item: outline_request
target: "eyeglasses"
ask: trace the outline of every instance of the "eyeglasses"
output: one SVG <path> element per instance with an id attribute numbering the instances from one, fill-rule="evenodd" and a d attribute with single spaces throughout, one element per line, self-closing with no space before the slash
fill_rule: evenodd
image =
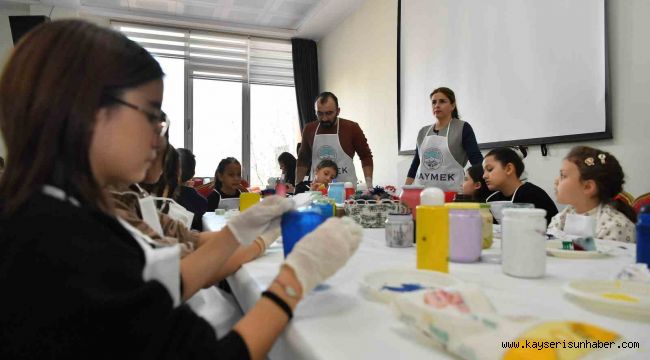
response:
<path id="1" fill-rule="evenodd" d="M 161 110 L 159 110 L 159 114 L 142 108 L 143 107 L 138 106 L 115 97 L 111 97 L 112 100 L 120 104 L 140 112 L 143 113 L 151 124 L 153 126 L 157 129 L 160 136 L 164 137 L 170 125 L 170 121 L 166 114 Z"/>

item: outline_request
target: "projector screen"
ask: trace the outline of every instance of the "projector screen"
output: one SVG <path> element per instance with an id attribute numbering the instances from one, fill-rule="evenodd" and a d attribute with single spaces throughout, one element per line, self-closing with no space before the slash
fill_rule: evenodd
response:
<path id="1" fill-rule="evenodd" d="M 420 127 L 434 123 L 429 96 L 434 88 L 445 86 L 454 90 L 461 119 L 471 123 L 481 149 L 510 145 L 527 145 L 611 138 L 611 121 L 608 112 L 608 81 L 606 38 L 606 0 L 403 0 L 398 2 L 398 141 L 400 154 L 412 154 L 416 146 L 416 138 Z"/>

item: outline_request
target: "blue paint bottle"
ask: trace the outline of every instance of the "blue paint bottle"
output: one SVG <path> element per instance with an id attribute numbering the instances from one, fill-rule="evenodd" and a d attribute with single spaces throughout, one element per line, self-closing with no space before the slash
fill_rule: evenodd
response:
<path id="1" fill-rule="evenodd" d="M 636 263 L 644 263 L 648 266 L 650 266 L 650 204 L 642 207 L 638 217 L 638 221 L 636 227 Z"/>

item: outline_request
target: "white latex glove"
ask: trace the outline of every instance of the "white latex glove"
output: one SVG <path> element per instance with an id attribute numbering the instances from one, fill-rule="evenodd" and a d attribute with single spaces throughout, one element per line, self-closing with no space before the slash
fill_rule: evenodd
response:
<path id="1" fill-rule="evenodd" d="M 243 245 L 249 245 L 262 233 L 279 228 L 282 214 L 294 208 L 294 203 L 291 199 L 274 196 L 263 198 L 263 201 L 245 210 L 238 215 L 231 218 L 226 224 L 237 240 Z"/>
<path id="2" fill-rule="evenodd" d="M 260 235 L 255 241 L 259 245 L 261 249 L 260 256 L 264 254 L 267 249 L 281 236 L 281 230 L 278 226 L 278 228 L 271 229 Z"/>
<path id="3" fill-rule="evenodd" d="M 284 265 L 290 266 L 294 271 L 302 287 L 303 294 L 309 293 L 315 286 L 332 275 L 347 262 L 357 249 L 363 235 L 363 229 L 350 218 L 331 218 L 299 241 L 285 260 Z"/>

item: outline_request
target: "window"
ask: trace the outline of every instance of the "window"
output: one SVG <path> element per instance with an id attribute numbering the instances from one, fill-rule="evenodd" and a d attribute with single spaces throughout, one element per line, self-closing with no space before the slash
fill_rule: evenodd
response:
<path id="1" fill-rule="evenodd" d="M 289 152 L 295 155 L 296 144 L 301 135 L 299 127 L 296 103 L 295 89 L 291 87 L 253 84 L 251 88 L 251 163 L 250 181 L 252 186 L 261 186 L 267 183 L 268 177 L 279 177 L 280 173 L 277 157 L 283 152 Z"/>
<path id="2" fill-rule="evenodd" d="M 199 79 L 193 79 L 193 116 L 194 126 L 193 151 L 197 159 L 196 176 L 209 177 L 213 176 L 219 162 L 223 158 L 231 156 L 241 161 L 242 155 L 242 83 L 215 80 Z"/>
<path id="3" fill-rule="evenodd" d="M 244 176 L 248 178 L 251 186 L 264 187 L 269 177 L 277 177 L 281 173 L 276 159 L 281 152 L 288 151 L 295 155 L 296 144 L 300 136 L 292 68 L 291 47 L 290 41 L 184 29 L 166 28 L 118 22 L 112 22 L 112 26 L 143 46 L 158 60 L 166 75 L 164 79 L 165 88 L 163 109 L 171 119 L 170 140 L 172 146 L 190 148 L 195 153 L 197 162 L 196 176 L 212 177 L 220 159 L 230 156 L 235 157 L 242 162 Z"/>
<path id="4" fill-rule="evenodd" d="M 164 91 L 162 109 L 168 116 L 170 120 L 169 137 L 169 142 L 179 148 L 184 146 L 185 92 L 184 60 L 177 58 L 154 56 L 162 68 L 165 74 L 164 81 Z"/>

